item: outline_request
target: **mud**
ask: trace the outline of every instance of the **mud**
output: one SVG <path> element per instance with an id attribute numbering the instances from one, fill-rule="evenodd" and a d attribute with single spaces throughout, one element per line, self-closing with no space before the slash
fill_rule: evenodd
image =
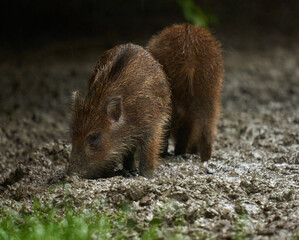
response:
<path id="1" fill-rule="evenodd" d="M 119 176 L 107 179 L 89 180 L 65 177 L 65 168 L 68 162 L 71 147 L 68 133 L 70 92 L 76 89 L 84 90 L 95 63 L 103 48 L 95 41 L 65 43 L 28 51 L 14 56 L 10 54 L 0 65 L 1 78 L 0 101 L 0 199 L 2 208 L 31 212 L 33 199 L 37 198 L 43 202 L 50 202 L 58 208 L 65 206 L 66 202 L 74 201 L 75 207 L 97 208 L 99 212 L 113 212 L 125 203 L 131 203 L 132 217 L 144 229 L 155 216 L 163 214 L 165 229 L 172 231 L 178 219 L 186 225 L 179 230 L 188 234 L 191 239 L 205 235 L 213 239 L 228 239 L 236 237 L 237 231 L 242 231 L 247 238 L 262 239 L 287 239 L 298 236 L 299 210 L 299 104 L 299 45 L 297 40 L 275 36 L 265 36 L 259 39 L 247 37 L 227 39 L 223 37 L 225 66 L 226 73 L 222 101 L 223 109 L 218 128 L 218 133 L 212 160 L 203 164 L 198 155 L 186 155 L 162 159 L 153 179 L 138 177 L 126 178 Z"/>

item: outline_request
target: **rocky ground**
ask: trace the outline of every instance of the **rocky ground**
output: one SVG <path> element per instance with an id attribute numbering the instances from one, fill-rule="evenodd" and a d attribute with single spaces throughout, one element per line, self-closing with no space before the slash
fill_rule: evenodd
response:
<path id="1" fill-rule="evenodd" d="M 144 228 L 154 217 L 164 211 L 165 227 L 171 231 L 178 216 L 185 225 L 181 230 L 194 239 L 204 235 L 216 239 L 229 239 L 235 237 L 240 227 L 247 237 L 257 239 L 281 239 L 298 238 L 299 230 L 299 103 L 299 43 L 294 39 L 277 35 L 269 36 L 262 37 L 252 36 L 227 38 L 223 36 L 226 75 L 222 102 L 223 108 L 212 160 L 205 163 L 201 162 L 199 156 L 191 155 L 172 157 L 162 159 L 153 179 L 115 177 L 107 179 L 84 180 L 74 177 L 65 179 L 64 171 L 68 161 L 71 147 L 68 132 L 70 109 L 69 105 L 71 92 L 77 89 L 86 90 L 87 81 L 98 57 L 103 50 L 101 39 L 71 42 L 46 46 L 17 53 L 8 52 L 4 54 L 5 60 L 0 65 L 0 198 L 1 206 L 8 209 L 32 209 L 32 200 L 36 198 L 44 202 L 51 200 L 55 206 L 60 206 L 69 199 L 74 201 L 75 206 L 96 207 L 100 211 L 115 211 L 122 203 L 131 203 L 132 216 Z"/>

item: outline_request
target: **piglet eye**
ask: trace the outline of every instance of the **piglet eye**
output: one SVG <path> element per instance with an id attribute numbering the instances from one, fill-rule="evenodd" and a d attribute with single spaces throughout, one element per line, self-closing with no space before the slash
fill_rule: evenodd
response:
<path id="1" fill-rule="evenodd" d="M 101 142 L 101 134 L 99 133 L 92 133 L 94 134 L 90 134 L 87 138 L 87 142 L 90 147 L 95 148 L 99 147 L 99 146 Z"/>

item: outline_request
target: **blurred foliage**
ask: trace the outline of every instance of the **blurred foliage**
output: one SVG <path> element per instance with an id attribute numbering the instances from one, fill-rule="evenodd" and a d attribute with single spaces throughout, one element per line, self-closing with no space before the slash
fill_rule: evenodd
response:
<path id="1" fill-rule="evenodd" d="M 195 25 L 204 26 L 202 27 L 207 27 L 211 24 L 213 24 L 217 22 L 217 20 L 215 16 L 211 14 L 209 14 L 203 11 L 194 1 L 195 0 L 177 0 L 177 2 L 180 7 L 181 8 L 185 18 L 188 21 Z"/>

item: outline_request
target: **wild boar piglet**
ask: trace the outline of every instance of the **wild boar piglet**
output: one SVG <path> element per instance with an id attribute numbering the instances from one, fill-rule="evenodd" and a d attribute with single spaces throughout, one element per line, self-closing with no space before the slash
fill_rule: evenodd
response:
<path id="1" fill-rule="evenodd" d="M 159 153 L 163 142 L 164 129 L 170 118 L 171 112 L 171 94 L 169 84 L 160 65 L 146 50 L 139 46 L 131 44 L 123 44 L 105 52 L 97 64 L 89 83 L 89 91 L 84 99 L 77 90 L 73 95 L 73 113 L 71 129 L 72 133 L 72 149 L 68 173 L 75 173 L 85 178 L 113 177 L 115 167 L 122 162 L 125 170 L 134 171 L 139 166 L 140 175 L 151 177 L 158 160 Z"/>
<path id="2" fill-rule="evenodd" d="M 174 25 L 163 30 L 148 42 L 147 49 L 162 66 L 171 84 L 173 110 L 171 131 L 175 141 L 175 154 L 192 153 L 197 153 L 199 152 L 203 161 L 210 159 L 220 110 L 220 97 L 224 72 L 223 62 L 220 43 L 216 40 L 208 30 L 201 27 L 188 24 L 181 24 L 179 25 Z"/>

